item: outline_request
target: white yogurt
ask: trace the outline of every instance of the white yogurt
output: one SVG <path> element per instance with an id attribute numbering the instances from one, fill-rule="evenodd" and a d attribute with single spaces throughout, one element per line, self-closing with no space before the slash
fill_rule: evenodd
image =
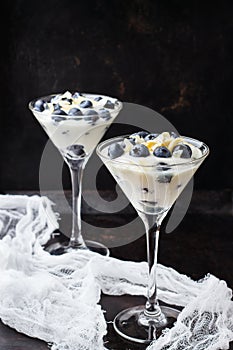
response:
<path id="1" fill-rule="evenodd" d="M 154 157 L 152 150 L 150 151 L 150 155 L 146 157 L 134 157 L 130 155 L 130 147 L 127 140 L 124 153 L 120 156 L 114 159 L 110 159 L 108 152 L 108 146 L 100 151 L 100 155 L 104 163 L 134 207 L 140 212 L 151 214 L 158 214 L 168 210 L 173 204 L 179 195 L 190 180 L 204 159 L 203 157 L 203 151 L 201 151 L 202 143 L 193 144 L 191 139 L 183 137 L 183 142 L 188 144 L 192 150 L 192 157 L 189 159 L 179 158 L 172 156 L 168 158 Z M 158 163 L 166 163 L 166 165 L 161 165 Z"/>
<path id="2" fill-rule="evenodd" d="M 76 144 L 83 145 L 86 155 L 90 155 L 106 131 L 118 114 L 122 107 L 122 103 L 113 98 L 107 96 L 92 94 L 84 94 L 76 98 L 72 98 L 72 94 L 69 92 L 55 96 L 50 102 L 46 103 L 46 108 L 42 111 L 37 111 L 32 103 L 30 107 L 33 113 L 57 148 L 63 153 L 65 153 L 67 147 Z M 78 108 L 82 114 L 81 116 L 63 115 L 56 115 L 56 111 L 54 111 L 54 105 L 58 103 L 61 107 L 61 110 L 68 114 L 69 110 L 72 108 Z M 85 114 L 92 111 L 97 114 L 97 118 L 94 122 L 86 120 L 89 116 L 86 117 Z M 89 108 L 81 108 L 79 104 L 86 100 L 91 101 L 93 107 Z M 107 120 L 102 118 L 99 116 L 103 108 L 109 113 L 109 117 Z M 101 101 L 95 101 L 95 97 L 101 97 Z M 111 104 L 111 108 L 105 105 L 109 101 Z M 65 98 L 70 99 L 70 101 L 64 100 Z M 45 101 L 49 97 L 45 97 Z"/>

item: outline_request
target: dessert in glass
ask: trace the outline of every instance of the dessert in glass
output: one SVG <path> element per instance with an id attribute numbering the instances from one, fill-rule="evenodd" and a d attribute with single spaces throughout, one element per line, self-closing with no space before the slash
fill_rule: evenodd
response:
<path id="1" fill-rule="evenodd" d="M 136 210 L 145 225 L 147 242 L 147 258 L 149 270 L 146 305 L 136 306 L 122 311 L 114 318 L 114 328 L 121 336 L 128 340 L 140 343 L 148 343 L 160 336 L 163 329 L 172 326 L 179 313 L 175 308 L 168 306 L 160 306 L 157 297 L 156 270 L 159 234 L 162 221 L 175 201 L 209 153 L 208 147 L 202 142 L 188 137 L 180 136 L 172 132 L 165 132 L 158 134 L 141 131 L 132 135 L 113 138 L 99 144 L 97 148 L 97 153 Z"/>
<path id="2" fill-rule="evenodd" d="M 61 153 L 70 170 L 72 187 L 72 230 L 70 239 L 68 244 L 60 242 L 49 245 L 47 249 L 51 254 L 62 254 L 73 249 L 89 249 L 107 256 L 109 253 L 108 249 L 100 243 L 92 241 L 84 241 L 81 231 L 81 202 L 83 169 L 96 146 L 106 131 L 118 114 L 122 107 L 122 103 L 116 99 L 111 97 L 100 95 L 67 91 L 64 93 L 55 94 L 39 98 L 34 100 L 29 103 L 29 108 L 48 135 L 51 140 Z"/>

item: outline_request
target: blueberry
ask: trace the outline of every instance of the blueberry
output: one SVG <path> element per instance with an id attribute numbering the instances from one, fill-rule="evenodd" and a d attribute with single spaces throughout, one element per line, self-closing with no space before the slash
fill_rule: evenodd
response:
<path id="1" fill-rule="evenodd" d="M 91 124 L 94 124 L 99 118 L 98 113 L 94 110 L 89 110 L 85 112 L 84 115 L 84 120 Z"/>
<path id="2" fill-rule="evenodd" d="M 144 131 L 141 131 L 134 133 L 129 136 L 128 139 L 134 146 L 136 143 L 135 138 L 136 140 L 136 136 L 138 136 L 142 138 L 143 138 L 149 134 L 149 133 Z"/>
<path id="3" fill-rule="evenodd" d="M 99 96 L 100 97 L 95 97 L 94 100 L 98 102 L 99 101 L 103 98 Z"/>
<path id="4" fill-rule="evenodd" d="M 138 144 L 136 145 L 131 149 L 130 154 L 131 156 L 136 157 L 146 157 L 150 155 L 150 153 L 148 149 L 145 145 L 141 144 Z"/>
<path id="5" fill-rule="evenodd" d="M 187 158 L 185 159 L 191 158 L 192 154 L 192 150 L 191 149 L 188 145 L 184 144 L 180 144 L 179 146 L 179 144 L 173 148 L 172 154 L 175 156 L 179 156 L 181 158 Z"/>
<path id="6" fill-rule="evenodd" d="M 55 113 L 52 116 L 52 120 L 56 123 L 66 120 L 66 118 L 61 116 L 63 115 L 67 115 L 66 112 L 57 107 L 57 109 L 55 109 L 53 113 Z"/>
<path id="7" fill-rule="evenodd" d="M 153 155 L 157 157 L 164 158 L 168 158 L 172 156 L 170 151 L 165 147 L 163 146 L 158 146 L 160 147 L 156 147 L 153 152 Z"/>
<path id="8" fill-rule="evenodd" d="M 104 106 L 106 108 L 110 109 L 114 109 L 114 103 L 113 103 L 109 100 L 108 99 Z"/>
<path id="9" fill-rule="evenodd" d="M 81 116 L 82 114 L 83 113 L 79 110 L 81 109 L 75 108 L 71 108 L 68 113 L 69 116 Z"/>
<path id="10" fill-rule="evenodd" d="M 121 156 L 124 152 L 123 146 L 118 143 L 114 143 L 110 145 L 108 149 L 108 156 L 111 158 L 109 159 L 114 159 Z"/>
<path id="11" fill-rule="evenodd" d="M 71 157 L 83 157 L 85 156 L 85 152 L 84 147 L 83 145 L 75 144 L 73 145 L 72 145 L 66 148 L 66 154 Z"/>
<path id="12" fill-rule="evenodd" d="M 45 108 L 44 107 L 45 101 L 40 99 L 41 100 L 37 100 L 34 105 L 34 109 L 37 111 L 41 112 L 44 111 Z"/>
<path id="13" fill-rule="evenodd" d="M 170 131 L 170 136 L 174 138 L 178 138 L 180 136 L 176 135 L 178 134 L 172 131 L 171 133 Z"/>
<path id="14" fill-rule="evenodd" d="M 145 138 L 145 141 L 150 141 L 155 139 L 159 134 L 153 133 L 152 134 L 148 134 Z"/>
<path id="15" fill-rule="evenodd" d="M 173 176 L 171 175 L 173 174 L 161 174 L 157 177 L 157 181 L 160 183 L 170 183 Z"/>
<path id="16" fill-rule="evenodd" d="M 59 103 L 57 103 L 53 105 L 54 109 L 54 111 L 59 110 L 61 109 L 61 105 L 60 107 Z"/>
<path id="17" fill-rule="evenodd" d="M 145 131 L 141 131 L 137 132 L 131 135 L 130 137 L 133 137 L 138 135 L 139 137 L 144 138 L 148 135 L 149 135 L 149 133 Z"/>
<path id="18" fill-rule="evenodd" d="M 89 100 L 84 100 L 80 103 L 80 107 L 83 108 L 89 108 L 93 106 L 91 101 Z"/>
<path id="19" fill-rule="evenodd" d="M 160 183 L 170 183 L 173 176 L 171 173 L 165 173 L 172 168 L 165 163 L 161 162 L 157 164 L 156 169 L 160 172 L 157 177 L 157 181 Z"/>
<path id="20" fill-rule="evenodd" d="M 133 146 L 134 145 L 136 144 L 136 143 L 134 138 L 129 137 L 127 138 Z"/>
<path id="21" fill-rule="evenodd" d="M 125 148 L 126 146 L 124 141 L 122 141 L 118 144 L 120 144 L 122 148 Z"/>
<path id="22" fill-rule="evenodd" d="M 72 98 L 79 98 L 77 97 L 82 96 L 82 94 L 78 92 L 74 92 L 72 96 Z"/>
<path id="23" fill-rule="evenodd" d="M 67 114 L 64 110 L 60 109 L 55 109 L 53 113 L 53 114 L 58 115 L 67 115 Z"/>
<path id="24" fill-rule="evenodd" d="M 102 108 L 98 111 L 99 113 L 100 118 L 107 120 L 109 120 L 111 118 L 111 114 L 110 113 L 107 109 Z"/>

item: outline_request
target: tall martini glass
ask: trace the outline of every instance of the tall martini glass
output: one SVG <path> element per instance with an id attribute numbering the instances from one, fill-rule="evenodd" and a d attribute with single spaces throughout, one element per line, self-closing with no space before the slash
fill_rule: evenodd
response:
<path id="1" fill-rule="evenodd" d="M 161 224 L 174 202 L 190 180 L 209 152 L 208 147 L 202 142 L 186 137 L 182 137 L 184 141 L 198 150 L 198 159 L 172 159 L 167 165 L 167 159 L 158 162 L 153 159 L 153 155 L 147 158 L 135 158 L 128 155 L 111 159 L 109 151 L 110 147 L 115 152 L 119 150 L 127 136 L 110 139 L 99 144 L 97 148 L 97 153 L 136 210 L 139 216 L 142 220 L 145 226 L 147 242 L 147 258 L 149 270 L 147 293 L 147 300 L 145 305 L 137 306 L 121 311 L 114 319 L 114 327 L 117 333 L 128 340 L 140 343 L 149 343 L 160 335 L 163 329 L 167 327 L 171 327 L 178 315 L 179 311 L 172 307 L 159 305 L 157 294 L 156 271 L 159 236 Z M 116 143 L 120 146 L 115 147 Z"/>
<path id="2" fill-rule="evenodd" d="M 104 255 L 109 255 L 108 249 L 100 243 L 93 241 L 84 241 L 81 230 L 81 208 L 82 186 L 83 171 L 86 164 L 96 146 L 102 137 L 122 108 L 122 103 L 115 99 L 107 96 L 85 93 L 85 94 L 65 92 L 65 93 L 50 95 L 33 100 L 29 104 L 29 108 L 41 125 L 53 143 L 61 153 L 70 170 L 72 189 L 72 230 L 71 234 L 67 233 L 70 238 L 69 243 L 57 242 L 48 246 L 47 250 L 52 254 L 60 255 L 72 249 L 89 249 Z"/>

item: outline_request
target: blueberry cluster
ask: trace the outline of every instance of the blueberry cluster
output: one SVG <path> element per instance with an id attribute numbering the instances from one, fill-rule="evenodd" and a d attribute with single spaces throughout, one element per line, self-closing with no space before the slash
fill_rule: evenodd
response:
<path id="1" fill-rule="evenodd" d="M 89 123 L 93 124 L 100 118 L 106 121 L 111 118 L 111 114 L 109 110 L 114 109 L 115 107 L 114 103 L 109 100 L 105 101 L 103 105 L 97 110 L 94 109 L 93 103 L 97 103 L 104 98 L 100 96 L 95 97 L 92 101 L 90 99 L 86 99 L 80 92 L 76 92 L 72 94 L 69 93 L 67 97 L 63 95 L 55 95 L 49 99 L 40 99 L 36 100 L 33 106 L 34 110 L 38 112 L 49 112 L 55 122 L 60 122 L 69 119 L 80 120 L 79 116 L 80 117 Z"/>
<path id="2" fill-rule="evenodd" d="M 160 158 L 170 158 L 173 156 L 181 158 L 187 158 L 187 159 L 192 157 L 192 151 L 190 146 L 186 144 L 182 143 L 180 136 L 173 132 L 167 133 L 167 132 L 159 134 L 155 133 L 149 133 L 145 131 L 140 131 L 133 134 L 126 139 L 131 143 L 132 147 L 129 151 L 129 155 L 133 157 L 147 157 L 151 155 Z M 117 143 L 110 146 L 108 150 L 108 154 L 111 159 L 114 159 L 121 156 L 124 152 L 125 145 L 123 141 L 123 143 Z M 175 138 L 178 142 L 176 145 L 174 142 Z M 167 138 L 163 139 L 163 138 L 165 133 Z"/>

